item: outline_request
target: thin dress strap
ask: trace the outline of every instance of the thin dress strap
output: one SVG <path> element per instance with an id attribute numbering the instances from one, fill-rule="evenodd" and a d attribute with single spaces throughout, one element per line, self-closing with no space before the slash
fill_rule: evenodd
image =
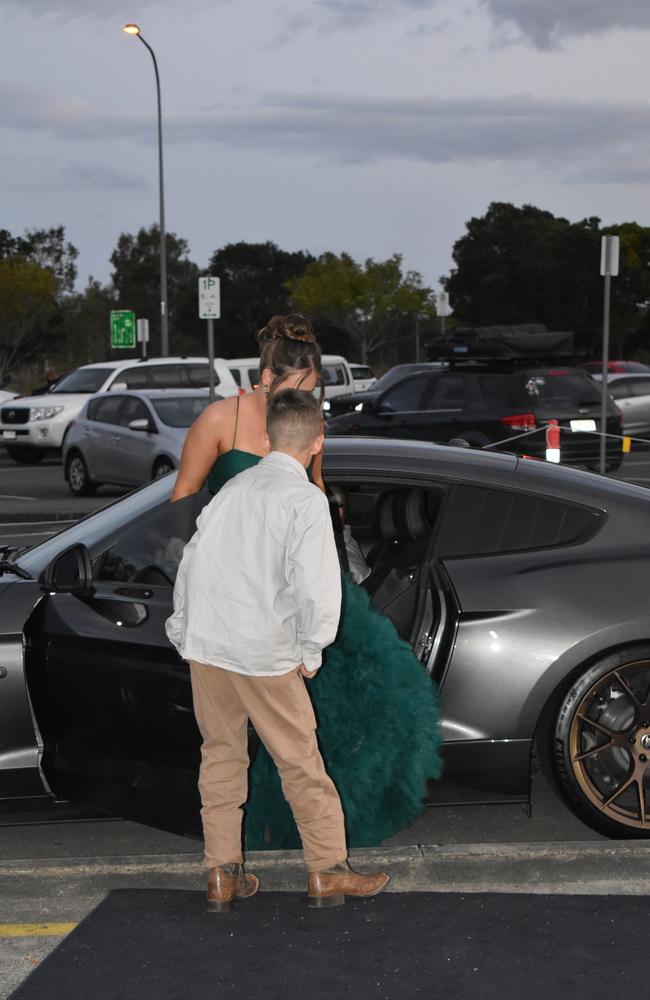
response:
<path id="1" fill-rule="evenodd" d="M 236 436 L 237 432 L 239 412 L 240 399 L 240 395 L 237 396 L 236 414 L 236 418 L 234 431 L 233 440 L 231 448 L 233 451 L 235 448 Z"/>

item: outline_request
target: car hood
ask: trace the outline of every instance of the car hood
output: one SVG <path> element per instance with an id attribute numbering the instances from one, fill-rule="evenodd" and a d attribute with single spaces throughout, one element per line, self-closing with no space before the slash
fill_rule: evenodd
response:
<path id="1" fill-rule="evenodd" d="M 49 393 L 36 396 L 26 396 L 20 397 L 4 402 L 0 401 L 0 406 L 4 407 L 8 405 L 18 408 L 45 406 L 55 406 L 64 405 L 66 409 L 75 407 L 80 408 L 87 400 L 93 394 L 89 393 L 73 394 L 63 393 Z"/>

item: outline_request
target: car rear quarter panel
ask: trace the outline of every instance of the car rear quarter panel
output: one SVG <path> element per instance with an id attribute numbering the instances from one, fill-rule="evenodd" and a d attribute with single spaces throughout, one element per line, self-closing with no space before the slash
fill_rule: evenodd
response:
<path id="1" fill-rule="evenodd" d="M 448 739 L 531 739 L 540 715 L 549 698 L 587 665 L 613 648 L 650 640 L 650 502 L 625 498 L 608 502 L 602 512 L 604 523 L 595 536 L 581 544 L 527 552 L 445 560 L 445 565 L 462 611 L 450 670 L 443 680 L 442 695 L 444 715 L 449 725 Z"/>

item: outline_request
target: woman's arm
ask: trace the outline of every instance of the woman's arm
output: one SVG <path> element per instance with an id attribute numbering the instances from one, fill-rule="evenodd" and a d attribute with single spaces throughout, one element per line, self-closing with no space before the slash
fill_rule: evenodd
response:
<path id="1" fill-rule="evenodd" d="M 224 404 L 229 404 L 229 401 L 218 401 L 208 406 L 192 425 L 186 438 L 182 452 L 179 470 L 171 498 L 172 502 L 200 491 L 219 453 L 219 447 L 224 421 Z"/>
<path id="2" fill-rule="evenodd" d="M 325 487 L 322 470 L 323 454 L 323 446 L 321 450 L 314 456 L 311 467 L 311 474 L 312 482 L 321 489 L 322 492 L 327 495 L 326 487 Z"/>

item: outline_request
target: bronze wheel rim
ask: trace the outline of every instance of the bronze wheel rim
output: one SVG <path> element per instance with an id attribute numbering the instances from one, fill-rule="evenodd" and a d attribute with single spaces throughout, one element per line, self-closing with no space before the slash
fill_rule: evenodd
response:
<path id="1" fill-rule="evenodd" d="M 650 818 L 647 801 L 650 796 L 650 659 L 625 664 L 609 672 L 592 686 L 579 703 L 572 721 L 569 736 L 570 766 L 581 790 L 589 802 L 606 817 L 620 825 L 638 829 L 650 829 Z"/>

